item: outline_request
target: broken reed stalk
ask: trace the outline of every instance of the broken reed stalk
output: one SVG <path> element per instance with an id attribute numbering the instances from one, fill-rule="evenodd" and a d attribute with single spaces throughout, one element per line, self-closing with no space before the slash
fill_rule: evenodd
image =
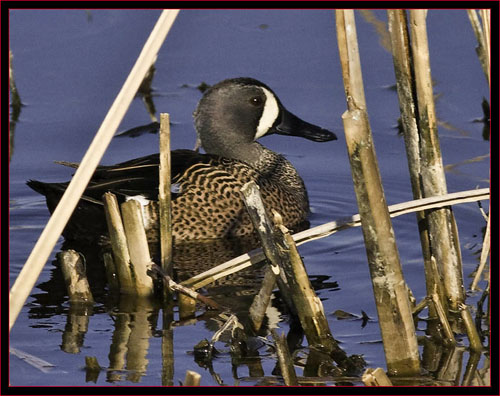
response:
<path id="1" fill-rule="evenodd" d="M 151 267 L 151 262 L 150 253 L 143 221 L 141 205 L 138 201 L 132 199 L 121 204 L 121 208 L 124 228 L 127 239 L 127 243 L 129 251 L 133 279 L 135 283 L 136 293 L 140 296 L 149 296 L 153 294 L 153 285 L 152 278 L 146 273 Z"/>
<path id="2" fill-rule="evenodd" d="M 183 385 L 186 386 L 199 386 L 200 384 L 201 379 L 201 375 L 193 371 L 187 369 L 185 379 Z"/>
<path id="3" fill-rule="evenodd" d="M 392 383 L 383 369 L 379 367 L 375 369 L 371 368 L 366 369 L 362 376 L 362 380 L 365 386 L 392 386 Z"/>
<path id="4" fill-rule="evenodd" d="M 57 241 L 73 212 L 80 198 L 118 127 L 146 74 L 156 58 L 157 54 L 177 15 L 180 10 L 164 10 L 158 20 L 143 48 L 127 79 L 108 112 L 79 166 L 23 267 L 10 291 L 9 304 L 10 311 L 9 322 L 9 332 L 14 324 L 39 275 L 48 259 Z"/>
<path id="5" fill-rule="evenodd" d="M 196 310 L 196 305 L 197 303 L 195 299 L 180 292 L 177 296 L 177 303 L 179 311 L 179 319 L 184 320 L 182 319 L 192 318 L 195 316 Z"/>
<path id="6" fill-rule="evenodd" d="M 432 293 L 431 296 L 432 301 L 435 307 L 436 312 L 441 323 L 445 337 L 444 340 L 446 344 L 451 345 L 456 345 L 456 341 L 451 327 L 449 323 L 448 318 L 444 309 L 441 302 L 440 297 L 437 293 Z"/>
<path id="7" fill-rule="evenodd" d="M 413 74 L 412 70 L 410 45 L 405 10 L 388 10 L 388 24 L 394 64 L 403 131 L 413 196 L 416 201 L 424 197 L 421 184 L 421 163 L 419 143 L 420 140 L 417 121 Z M 440 277 L 432 270 L 431 261 L 431 247 L 426 216 L 423 210 L 416 213 L 424 262 L 427 295 L 430 295 L 437 287 L 438 293 L 442 299 L 442 304 L 446 303 L 445 295 Z M 430 305 L 429 318 L 435 318 L 437 314 L 434 310 L 434 306 Z"/>
<path id="8" fill-rule="evenodd" d="M 479 352 L 483 350 L 483 346 L 476 327 L 473 320 L 468 306 L 462 303 L 459 307 L 462 319 L 464 323 L 469 340 L 470 349 L 475 352 Z"/>
<path id="9" fill-rule="evenodd" d="M 415 87 L 416 105 L 418 109 L 418 123 L 420 138 L 421 175 L 423 196 L 427 197 L 447 194 L 446 180 L 441 155 L 433 96 L 432 84 L 425 15 L 424 10 L 410 10 L 411 44 L 415 81 Z M 454 218 L 450 207 L 431 211 L 427 215 L 431 243 L 431 251 L 437 262 L 442 273 L 445 292 L 452 310 L 458 310 L 458 305 L 464 301 L 464 293 L 460 247 L 458 236 L 454 223 Z"/>
<path id="10" fill-rule="evenodd" d="M 171 277 L 173 276 L 172 261 L 172 227 L 171 204 L 171 175 L 170 122 L 168 113 L 160 113 L 160 156 L 159 179 L 159 202 L 160 224 L 161 252 L 161 267 L 166 274 Z"/>
<path id="11" fill-rule="evenodd" d="M 262 323 L 274 289 L 276 284 L 276 276 L 270 266 L 266 266 L 265 272 L 261 287 L 258 293 L 254 298 L 252 303 L 249 309 L 249 316 L 255 331 L 259 331 L 262 325 Z"/>
<path id="12" fill-rule="evenodd" d="M 282 377 L 286 386 L 297 386 L 298 382 L 296 374 L 294 368 L 293 360 L 289 351 L 287 343 L 285 334 L 278 335 L 274 329 L 271 329 L 271 333 L 274 340 L 279 364 Z"/>
<path id="13" fill-rule="evenodd" d="M 384 194 L 369 125 L 364 97 L 359 54 L 353 10 L 336 10 L 337 36 L 348 109 L 342 116 L 343 120 L 350 163 L 361 220 L 367 255 L 382 336 L 388 371 L 391 375 L 408 376 L 418 375 L 420 371 L 419 353 L 410 303 L 404 280 L 391 222 Z"/>
<path id="14" fill-rule="evenodd" d="M 127 294 L 131 294 L 135 293 L 135 286 L 131 271 L 130 262 L 130 256 L 128 248 L 127 241 L 118 203 L 115 195 L 109 192 L 104 194 L 102 199 L 103 201 L 109 236 L 113 253 L 113 257 L 121 293 Z"/>
<path id="15" fill-rule="evenodd" d="M 276 266 L 273 270 L 281 292 L 289 301 L 284 300 L 292 312 L 296 311 L 310 347 L 319 347 L 340 364 L 348 364 L 347 355 L 338 346 L 331 333 L 323 309 L 322 303 L 316 295 L 310 283 L 301 258 L 297 250 L 293 239 L 286 228 L 282 226 L 273 230 L 271 226 L 262 201 L 257 184 L 253 182 L 248 182 L 240 189 L 250 217 L 261 242 L 265 253 L 272 266 Z M 275 214 L 275 218 L 280 217 Z"/>
<path id="16" fill-rule="evenodd" d="M 68 293 L 70 302 L 93 304 L 94 300 L 87 279 L 85 265 L 83 256 L 74 250 L 73 249 L 62 251 L 57 254 L 57 258 L 61 268 Z"/>
<path id="17" fill-rule="evenodd" d="M 158 275 L 162 279 L 169 289 L 179 292 L 193 299 L 201 302 L 211 308 L 220 310 L 224 309 L 217 302 L 210 298 L 198 293 L 194 290 L 181 285 L 173 281 L 164 271 L 164 270 L 155 264 L 152 264 L 151 268 L 151 272 Z"/>
<path id="18" fill-rule="evenodd" d="M 283 259 L 275 240 L 271 223 L 268 217 L 260 195 L 258 185 L 254 182 L 247 182 L 240 190 L 248 213 L 261 242 L 264 253 L 268 260 L 269 266 L 276 278 L 282 293 L 282 297 L 289 308 L 293 310 L 292 296 L 288 286 L 286 277 L 281 270 L 281 262 Z M 257 328 L 257 322 L 253 324 Z"/>
<path id="19" fill-rule="evenodd" d="M 279 225 L 276 231 L 279 243 L 280 249 L 288 259 L 284 261 L 283 271 L 286 275 L 291 289 L 293 301 L 296 307 L 300 322 L 310 346 L 321 347 L 321 350 L 329 354 L 338 365 L 349 371 L 353 369 L 352 364 L 348 358 L 346 353 L 339 347 L 337 341 L 334 339 L 328 324 L 321 301 L 314 291 L 305 268 L 304 264 L 291 235 L 286 227 Z"/>

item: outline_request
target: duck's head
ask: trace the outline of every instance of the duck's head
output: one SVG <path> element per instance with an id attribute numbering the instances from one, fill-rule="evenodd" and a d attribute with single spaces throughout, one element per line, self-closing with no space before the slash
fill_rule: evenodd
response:
<path id="1" fill-rule="evenodd" d="M 266 85 L 254 79 L 248 78 L 235 78 L 222 81 L 214 85 L 205 92 L 194 113 L 195 125 L 202 146 L 207 153 L 224 155 L 238 147 L 242 149 L 264 135 L 277 134 L 303 137 L 307 139 L 319 142 L 323 142 L 337 139 L 336 135 L 332 132 L 304 121 L 287 111 L 273 91 Z"/>

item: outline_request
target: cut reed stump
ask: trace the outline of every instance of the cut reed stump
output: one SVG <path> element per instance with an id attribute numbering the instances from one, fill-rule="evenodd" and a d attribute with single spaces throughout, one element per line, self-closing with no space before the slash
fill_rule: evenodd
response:
<path id="1" fill-rule="evenodd" d="M 153 294 L 153 284 L 152 279 L 147 273 L 151 268 L 151 261 L 149 249 L 142 216 L 141 205 L 138 201 L 131 199 L 121 205 L 124 229 L 127 237 L 127 243 L 129 251 L 133 278 L 135 282 L 136 292 L 139 296 L 148 296 Z"/>
<path id="2" fill-rule="evenodd" d="M 103 200 L 108 230 L 110 238 L 113 256 L 121 294 L 131 294 L 135 293 L 135 287 L 131 272 L 130 261 L 130 257 L 128 249 L 127 241 L 118 203 L 115 195 L 111 193 L 105 193 L 103 196 Z"/>
<path id="3" fill-rule="evenodd" d="M 342 116 L 355 191 L 359 209 L 370 271 L 387 364 L 388 371 L 391 375 L 406 376 L 419 375 L 420 367 L 418 348 L 411 308 L 390 218 L 384 195 L 366 110 L 354 15 L 353 10 L 336 10 L 337 36 L 348 109 Z"/>
<path id="4" fill-rule="evenodd" d="M 362 380 L 365 386 L 391 386 L 393 385 L 387 375 L 381 367 L 375 369 L 369 368 L 365 371 L 362 377 Z"/>
<path id="5" fill-rule="evenodd" d="M 78 303 L 93 304 L 94 301 L 87 278 L 84 260 L 83 256 L 74 250 L 70 249 L 58 253 L 57 258 L 61 268 L 66 285 L 69 297 L 69 301 L 73 303 Z"/>
<path id="6" fill-rule="evenodd" d="M 201 379 L 201 375 L 193 371 L 187 369 L 185 379 L 183 385 L 186 386 L 199 386 L 200 384 Z"/>

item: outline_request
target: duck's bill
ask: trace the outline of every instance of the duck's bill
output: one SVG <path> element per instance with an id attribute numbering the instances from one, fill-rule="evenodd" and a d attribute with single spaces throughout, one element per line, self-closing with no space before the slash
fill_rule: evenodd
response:
<path id="1" fill-rule="evenodd" d="M 272 132 L 283 135 L 296 136 L 304 137 L 304 138 L 318 142 L 324 142 L 338 139 L 337 136 L 332 132 L 325 129 L 309 123 L 302 120 L 285 109 L 282 109 L 281 118 L 279 122 L 272 128 Z"/>

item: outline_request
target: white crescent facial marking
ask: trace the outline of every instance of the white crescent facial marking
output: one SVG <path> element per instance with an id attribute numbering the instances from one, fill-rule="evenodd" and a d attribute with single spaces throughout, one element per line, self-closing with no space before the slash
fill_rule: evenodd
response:
<path id="1" fill-rule="evenodd" d="M 273 93 L 265 88 L 261 88 L 266 96 L 266 101 L 264 107 L 256 132 L 255 136 L 255 140 L 265 135 L 272 126 L 276 120 L 279 114 L 279 108 L 278 103 Z"/>

